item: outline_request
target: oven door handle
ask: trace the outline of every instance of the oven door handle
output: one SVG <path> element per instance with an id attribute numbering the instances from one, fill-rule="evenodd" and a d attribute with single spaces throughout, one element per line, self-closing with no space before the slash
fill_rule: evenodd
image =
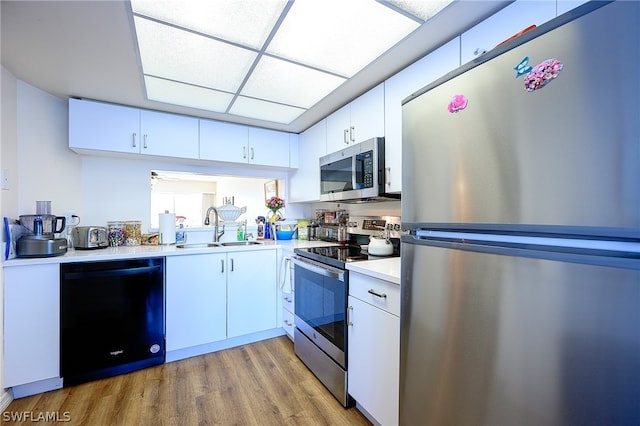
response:
<path id="1" fill-rule="evenodd" d="M 292 256 L 291 261 L 301 267 L 321 275 L 336 279 L 340 281 L 345 281 L 345 271 L 341 269 L 337 268 L 314 261 L 297 256 Z"/>

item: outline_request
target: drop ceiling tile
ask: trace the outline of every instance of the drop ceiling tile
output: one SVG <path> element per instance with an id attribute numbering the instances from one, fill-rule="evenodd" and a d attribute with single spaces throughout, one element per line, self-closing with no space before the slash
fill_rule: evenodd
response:
<path id="1" fill-rule="evenodd" d="M 309 108 L 343 83 L 346 79 L 292 63 L 263 55 L 241 92 L 241 95 L 257 98 L 303 108 Z"/>
<path id="2" fill-rule="evenodd" d="M 288 124 L 307 110 L 266 101 L 244 97 L 241 96 L 237 98 L 229 112 L 232 114 L 247 117 L 284 124 Z"/>
<path id="3" fill-rule="evenodd" d="M 144 74 L 234 93 L 239 87 L 245 75 L 250 68 L 257 55 L 254 51 L 236 47 L 228 44 L 144 19 L 139 17 L 134 17 L 143 72 Z"/>
<path id="4" fill-rule="evenodd" d="M 423 21 L 427 21 L 429 19 L 453 1 L 451 0 L 433 0 L 427 1 L 405 0 L 385 0 L 389 3 L 392 4 L 405 11 L 410 13 L 419 18 Z"/>
<path id="5" fill-rule="evenodd" d="M 170 1 L 148 0 L 131 0 L 132 12 L 148 16 L 182 27 L 227 40 L 260 50 L 287 3 L 287 0 L 220 0 L 210 1 L 194 0 Z"/>
<path id="6" fill-rule="evenodd" d="M 228 93 L 161 79 L 149 76 L 144 77 L 145 82 L 147 97 L 150 100 L 200 109 L 204 110 L 225 113 L 234 96 Z"/>
<path id="7" fill-rule="evenodd" d="M 267 48 L 268 53 L 345 76 L 350 77 L 394 45 L 419 26 L 417 22 L 375 1 L 357 0 L 324 0 L 322 1 L 296 1 L 291 8 L 276 34 Z"/>

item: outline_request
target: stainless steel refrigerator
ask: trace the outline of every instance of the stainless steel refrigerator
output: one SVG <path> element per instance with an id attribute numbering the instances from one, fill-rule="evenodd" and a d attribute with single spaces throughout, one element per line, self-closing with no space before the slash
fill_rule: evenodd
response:
<path id="1" fill-rule="evenodd" d="M 590 2 L 498 48 L 429 85 L 403 102 L 403 174 L 402 211 L 403 229 L 411 231 L 402 238 L 400 424 L 405 425 L 589 425 L 640 424 L 640 2 L 620 1 L 611 3 Z"/>

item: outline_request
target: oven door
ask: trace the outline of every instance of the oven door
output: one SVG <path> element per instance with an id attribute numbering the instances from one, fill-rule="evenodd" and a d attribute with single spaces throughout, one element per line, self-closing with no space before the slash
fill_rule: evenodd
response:
<path id="1" fill-rule="evenodd" d="M 297 256 L 293 256 L 295 284 L 295 305 L 296 327 L 341 366 L 346 369 L 346 359 L 345 355 L 347 347 L 346 318 L 346 307 L 348 288 L 348 275 L 347 271 Z"/>

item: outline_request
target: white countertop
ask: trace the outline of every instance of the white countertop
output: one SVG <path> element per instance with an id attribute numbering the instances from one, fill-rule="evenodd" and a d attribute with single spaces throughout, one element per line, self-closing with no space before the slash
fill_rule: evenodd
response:
<path id="1" fill-rule="evenodd" d="M 75 262 L 89 262 L 128 259 L 162 256 L 171 256 L 201 254 L 224 251 L 228 252 L 254 250 L 276 249 L 293 250 L 297 248 L 304 248 L 336 245 L 332 242 L 297 240 L 293 239 L 276 241 L 272 240 L 259 240 L 260 245 L 215 247 L 179 248 L 174 245 L 149 245 L 110 247 L 100 249 L 84 250 L 70 250 L 65 254 L 61 256 L 34 258 L 16 258 L 3 261 L 3 267 L 23 266 L 45 264 L 55 264 Z M 346 269 L 397 284 L 400 284 L 400 257 L 393 258 L 372 260 L 347 264 Z"/>
<path id="2" fill-rule="evenodd" d="M 153 245 L 125 246 L 86 250 L 70 250 L 62 256 L 31 258 L 16 258 L 3 261 L 4 267 L 77 262 L 87 262 L 139 258 L 159 256 L 192 255 L 224 251 L 225 252 L 272 249 L 276 248 L 289 249 L 334 245 L 336 244 L 319 241 L 293 240 L 257 240 L 262 244 L 247 246 L 206 247 L 190 248 L 178 248 L 174 245 Z"/>
<path id="3" fill-rule="evenodd" d="M 400 285 L 400 274 L 401 264 L 400 257 L 395 257 L 391 258 L 361 261 L 347 264 L 347 269 L 351 271 L 360 273 L 396 284 Z"/>

